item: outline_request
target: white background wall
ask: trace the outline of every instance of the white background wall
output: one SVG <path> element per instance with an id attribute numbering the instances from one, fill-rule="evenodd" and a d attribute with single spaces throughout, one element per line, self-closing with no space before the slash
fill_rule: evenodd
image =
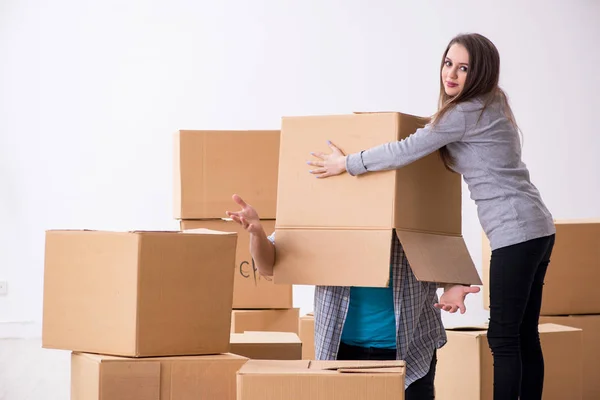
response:
<path id="1" fill-rule="evenodd" d="M 344 113 L 360 110 L 394 110 L 428 116 L 435 111 L 438 87 L 438 71 L 442 52 L 450 38 L 457 33 L 477 31 L 488 36 L 499 48 L 502 59 L 502 86 L 507 90 L 525 138 L 524 159 L 555 218 L 600 217 L 600 139 L 596 116 L 600 106 L 600 2 L 591 1 L 420 2 L 337 0 L 171 1 L 0 0 L 0 280 L 9 281 L 9 295 L 0 297 L 0 336 L 39 336 L 42 305 L 44 230 L 53 228 L 128 229 L 178 229 L 171 215 L 172 192 L 171 133 L 178 129 L 229 129 L 278 128 L 281 115 Z M 464 235 L 475 262 L 480 265 L 480 230 L 474 207 L 465 190 L 463 211 Z M 486 317 L 479 295 L 470 299 L 467 321 L 484 321 Z M 294 302 L 305 312 L 312 308 L 312 289 L 298 286 Z"/>

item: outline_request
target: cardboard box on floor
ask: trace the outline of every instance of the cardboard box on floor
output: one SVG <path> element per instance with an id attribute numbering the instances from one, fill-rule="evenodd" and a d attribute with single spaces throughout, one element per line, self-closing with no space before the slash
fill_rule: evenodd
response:
<path id="1" fill-rule="evenodd" d="M 600 379 L 598 379 L 598 371 L 597 364 L 600 359 L 600 343 L 597 338 L 600 338 L 600 315 L 572 315 L 570 316 L 558 316 L 552 317 L 544 316 L 540 317 L 540 323 L 552 323 L 582 329 L 583 343 L 583 400 L 600 399 Z"/>
<path id="2" fill-rule="evenodd" d="M 174 218 L 180 219 L 222 218 L 226 211 L 232 208 L 231 196 L 236 192 L 257 210 L 262 219 L 275 219 L 280 131 L 276 130 L 258 131 L 216 131 L 180 130 L 174 134 Z"/>
<path id="3" fill-rule="evenodd" d="M 437 356 L 438 360 L 435 380 L 436 400 L 493 400 L 493 358 L 488 345 L 486 330 L 475 328 L 466 328 L 462 330 L 447 330 L 448 340 L 447 344 L 439 350 Z M 582 359 L 583 355 L 582 330 L 553 324 L 539 324 L 540 338 L 544 354 L 545 363 L 544 400 L 582 399 Z"/>
<path id="4" fill-rule="evenodd" d="M 216 219 L 212 220 L 181 220 L 180 225 L 182 230 L 200 228 L 204 228 L 238 233 L 237 243 L 236 264 L 234 276 L 233 309 L 285 309 L 293 307 L 292 285 L 282 284 L 275 285 L 272 277 L 266 277 L 259 274 L 255 267 L 249 251 L 249 234 L 238 224 L 228 219 Z M 268 235 L 275 230 L 275 220 L 262 220 L 261 223 Z M 231 209 L 235 208 L 234 203 Z"/>
<path id="5" fill-rule="evenodd" d="M 289 332 L 247 332 L 242 333 L 231 333 L 230 344 L 230 353 L 237 354 L 252 359 L 275 360 L 302 360 L 302 343 L 297 334 Z"/>
<path id="6" fill-rule="evenodd" d="M 205 356 L 166 357 L 135 359 L 80 353 L 73 353 L 71 357 L 71 400 L 164 400 L 209 399 L 236 400 L 236 373 L 248 359 L 244 357 L 231 354 Z"/>
<path id="7" fill-rule="evenodd" d="M 600 296 L 591 295 L 597 291 L 597 284 L 600 280 L 600 219 L 590 219 L 586 220 L 555 220 L 556 232 L 556 240 L 544 283 L 543 296 L 541 315 L 600 314 Z M 489 273 L 491 250 L 486 235 L 482 233 L 482 268 L 484 280 L 483 294 L 484 308 L 489 309 Z"/>
<path id="8" fill-rule="evenodd" d="M 299 308 L 294 308 L 283 310 L 233 310 L 231 317 L 231 333 L 242 333 L 248 331 L 277 332 L 292 332 L 298 334 L 298 330 Z"/>
<path id="9" fill-rule="evenodd" d="M 285 117 L 282 122 L 278 184 L 276 235 L 277 255 L 274 276 L 276 283 L 346 286 L 367 286 L 384 287 L 388 285 L 392 236 L 397 234 L 418 280 L 450 283 L 482 284 L 463 239 L 461 229 L 461 176 L 446 170 L 438 154 L 431 154 L 401 169 L 367 174 L 356 178 L 346 174 L 319 180 L 308 172 L 310 168 L 306 163 L 312 151 L 328 151 L 325 140 L 330 140 L 348 154 L 388 142 L 403 139 L 425 125 L 426 119 L 398 113 L 365 113 L 348 115 L 297 117 Z"/>
<path id="10" fill-rule="evenodd" d="M 237 380 L 238 400 L 276 400 L 280 399 L 293 400 L 369 400 L 373 399 L 384 400 L 404 400 L 405 370 L 405 363 L 401 361 L 280 361 L 250 360 L 237 372 Z"/>
<path id="11" fill-rule="evenodd" d="M 314 326 L 315 322 L 313 313 L 309 313 L 299 319 L 299 336 L 302 343 L 302 360 L 315 360 L 314 332 Z"/>
<path id="12" fill-rule="evenodd" d="M 50 231 L 46 232 L 42 347 L 131 357 L 174 355 L 213 354 L 228 352 L 236 242 L 237 234 L 201 230 L 194 233 L 162 232 Z"/>

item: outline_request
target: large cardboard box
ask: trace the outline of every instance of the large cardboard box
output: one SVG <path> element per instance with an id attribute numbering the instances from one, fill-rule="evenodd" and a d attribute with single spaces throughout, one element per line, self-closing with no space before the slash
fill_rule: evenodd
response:
<path id="1" fill-rule="evenodd" d="M 237 400 L 373 400 L 404 400 L 405 370 L 405 363 L 400 361 L 280 361 L 250 360 L 237 372 Z"/>
<path id="2" fill-rule="evenodd" d="M 388 285 L 392 234 L 399 237 L 415 275 L 419 280 L 449 283 L 482 284 L 463 239 L 461 229 L 461 176 L 445 169 L 439 155 L 432 154 L 401 169 L 352 177 L 348 173 L 325 179 L 317 179 L 307 171 L 311 168 L 306 165 L 312 151 L 328 151 L 325 140 L 330 140 L 341 147 L 344 152 L 353 153 L 387 142 L 403 139 L 425 125 L 426 119 L 398 113 L 370 113 L 363 114 L 282 118 L 276 226 L 277 238 L 277 254 L 274 275 L 275 283 L 346 286 L 370 286 L 383 287 Z"/>
<path id="3" fill-rule="evenodd" d="M 597 284 L 600 280 L 600 219 L 590 219 L 586 220 L 555 220 L 556 232 L 556 240 L 544 284 L 541 315 L 600 314 L 600 296 L 591 296 L 597 289 Z M 489 309 L 489 271 L 491 255 L 491 250 L 487 237 L 483 234 L 482 268 L 484 280 L 483 296 L 485 309 Z"/>
<path id="4" fill-rule="evenodd" d="M 598 339 L 600 338 L 600 315 L 574 315 L 570 316 L 562 316 L 554 317 L 542 316 L 539 323 L 552 323 L 582 329 L 583 343 L 583 400 L 593 400 L 600 399 L 600 382 L 597 364 L 600 359 L 600 343 Z"/>
<path id="5" fill-rule="evenodd" d="M 249 331 L 292 332 L 298 334 L 298 329 L 299 309 L 297 308 L 282 310 L 233 310 L 231 318 L 231 333 L 241 333 Z"/>
<path id="6" fill-rule="evenodd" d="M 446 345 L 439 350 L 435 381 L 436 395 L 436 400 L 493 400 L 493 359 L 487 340 L 486 330 L 474 328 L 462 330 L 447 330 L 448 341 Z M 539 329 L 545 361 L 544 400 L 573 400 L 582 399 L 582 361 L 583 353 L 582 330 L 553 324 L 540 324 Z"/>
<path id="7" fill-rule="evenodd" d="M 311 312 L 299 319 L 299 336 L 302 343 L 302 360 L 315 360 L 315 345 L 314 347 L 315 323 L 314 316 Z"/>
<path id="8" fill-rule="evenodd" d="M 214 220 L 181 220 L 180 225 L 182 230 L 198 228 L 204 228 L 222 231 L 234 232 L 238 234 L 235 272 L 234 277 L 233 309 L 285 309 L 293 307 L 292 285 L 284 284 L 274 284 L 273 278 L 260 275 L 249 252 L 249 235 L 240 225 L 229 219 L 216 219 Z M 268 235 L 275 230 L 275 220 L 262 220 L 261 223 Z"/>
<path id="9" fill-rule="evenodd" d="M 230 344 L 231 342 L 230 352 L 236 354 L 253 359 L 278 360 L 298 360 L 302 359 L 302 343 L 297 334 L 289 332 L 245 332 L 243 333 L 231 333 Z"/>
<path id="10" fill-rule="evenodd" d="M 188 400 L 205 399 L 236 400 L 236 374 L 248 358 L 230 354 L 206 356 L 168 357 L 135 359 L 80 353 L 73 353 L 71 357 L 71 400 Z"/>
<path id="11" fill-rule="evenodd" d="M 164 356 L 224 353 L 228 351 L 233 285 L 233 269 L 235 261 L 236 234 L 211 231 L 200 231 L 196 233 L 168 232 L 47 231 L 46 235 L 42 346 L 49 348 L 123 356 Z"/>
<path id="12" fill-rule="evenodd" d="M 257 210 L 261 218 L 274 219 L 276 212 L 276 199 L 280 132 L 276 130 L 258 131 L 221 131 L 179 130 L 174 136 L 174 218 L 180 219 L 222 218 L 227 210 L 231 210 L 232 203 L 231 196 L 236 192 Z"/>

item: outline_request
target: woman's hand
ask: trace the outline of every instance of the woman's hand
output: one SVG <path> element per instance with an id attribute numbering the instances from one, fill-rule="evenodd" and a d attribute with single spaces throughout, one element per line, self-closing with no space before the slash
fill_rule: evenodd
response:
<path id="1" fill-rule="evenodd" d="M 320 160 L 314 161 L 307 161 L 307 164 L 318 168 L 308 171 L 318 178 L 324 178 L 341 174 L 341 173 L 346 172 L 346 156 L 339 148 L 329 141 L 327 141 L 328 146 L 332 149 L 332 153 L 328 154 L 320 152 L 313 152 L 309 153 Z"/>

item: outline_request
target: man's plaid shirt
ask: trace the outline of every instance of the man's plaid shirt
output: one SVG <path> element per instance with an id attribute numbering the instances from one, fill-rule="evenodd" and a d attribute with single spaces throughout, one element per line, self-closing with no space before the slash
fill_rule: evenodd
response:
<path id="1" fill-rule="evenodd" d="M 419 282 L 412 272 L 402 246 L 394 233 L 391 264 L 393 280 L 394 303 L 397 331 L 397 359 L 407 361 L 406 386 L 426 375 L 429 370 L 435 349 L 443 346 L 447 340 L 441 317 L 441 311 L 433 306 L 437 301 L 437 283 Z M 336 360 L 341 336 L 349 305 L 350 287 L 316 286 L 314 298 L 315 333 L 315 356 L 317 360 Z M 275 232 L 267 238 L 275 244 Z"/>

